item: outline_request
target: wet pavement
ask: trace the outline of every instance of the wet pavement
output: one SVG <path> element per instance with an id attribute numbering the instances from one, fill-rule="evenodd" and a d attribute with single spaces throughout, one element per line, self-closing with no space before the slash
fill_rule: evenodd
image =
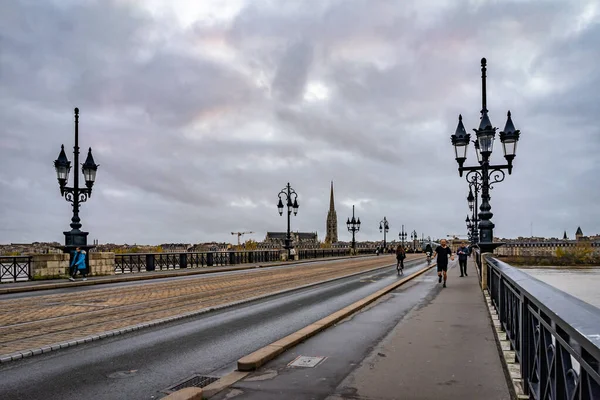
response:
<path id="1" fill-rule="evenodd" d="M 309 399 L 330 400 L 361 399 L 380 400 L 403 399 L 511 399 L 492 329 L 491 323 L 473 265 L 469 265 L 470 277 L 459 278 L 456 266 L 449 270 L 448 288 L 442 288 L 437 279 L 436 272 L 432 271 L 399 288 L 364 310 L 288 351 L 211 399 L 222 400 L 233 398 L 243 400 L 305 400 Z M 290 364 L 300 356 L 324 358 L 315 367 L 297 367 Z"/>
<path id="2" fill-rule="evenodd" d="M 393 267 L 264 299 L 133 333 L 12 362 L 0 366 L 0 399 L 57 399 L 66 400 L 86 398 L 103 399 L 149 399 L 163 397 L 165 389 L 195 374 L 220 376 L 235 369 L 237 359 L 332 313 L 390 284 L 399 279 Z M 424 266 L 422 261 L 408 263 L 405 275 Z"/>

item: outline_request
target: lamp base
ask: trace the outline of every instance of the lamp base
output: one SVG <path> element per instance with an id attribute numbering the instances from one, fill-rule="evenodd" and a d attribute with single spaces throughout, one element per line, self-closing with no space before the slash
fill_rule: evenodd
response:
<path id="1" fill-rule="evenodd" d="M 81 231 L 77 229 L 72 230 L 67 232 L 63 232 L 65 236 L 65 246 L 70 247 L 77 247 L 77 246 L 81 247 L 87 245 L 87 237 L 89 233 Z"/>
<path id="2" fill-rule="evenodd" d="M 480 248 L 482 254 L 483 253 L 493 253 L 494 249 L 498 247 L 502 246 L 506 243 L 500 242 L 479 242 L 479 243 L 475 245 Z"/>

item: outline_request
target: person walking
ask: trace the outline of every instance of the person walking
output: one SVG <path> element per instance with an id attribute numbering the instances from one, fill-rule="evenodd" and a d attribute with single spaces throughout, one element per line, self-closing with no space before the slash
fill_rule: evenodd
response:
<path id="1" fill-rule="evenodd" d="M 468 276 L 466 268 L 467 268 L 467 260 L 469 253 L 469 251 L 467 247 L 463 245 L 461 245 L 457 250 L 458 259 L 460 267 L 460 271 L 461 273 L 460 277 L 467 276 Z"/>
<path id="2" fill-rule="evenodd" d="M 441 245 L 437 247 L 434 253 L 434 257 L 438 256 L 437 257 L 437 261 L 438 281 L 440 284 L 442 281 L 442 272 L 443 274 L 443 287 L 446 288 L 447 275 L 448 263 L 448 255 L 453 262 L 454 258 L 451 249 L 447 245 L 447 241 L 443 238 L 440 243 Z"/>
<path id="3" fill-rule="evenodd" d="M 86 255 L 78 246 L 73 254 L 72 260 L 70 266 L 70 275 L 69 280 L 74 282 L 78 271 L 80 272 L 83 277 L 83 281 L 87 281 L 86 272 Z"/>
<path id="4" fill-rule="evenodd" d="M 401 244 L 399 244 L 396 249 L 397 266 L 397 270 L 399 274 L 402 273 L 403 275 L 404 264 L 404 260 L 406 257 L 405 249 L 403 248 Z"/>

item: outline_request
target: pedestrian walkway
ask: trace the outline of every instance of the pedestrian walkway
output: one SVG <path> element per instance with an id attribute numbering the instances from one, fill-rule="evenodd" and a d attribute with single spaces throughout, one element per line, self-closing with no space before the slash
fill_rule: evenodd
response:
<path id="1" fill-rule="evenodd" d="M 469 260 L 468 269 L 469 277 L 460 278 L 458 268 L 454 268 L 449 275 L 448 287 L 441 290 L 440 294 L 427 305 L 410 313 L 383 342 L 376 347 L 368 358 L 339 386 L 347 393 L 350 387 L 357 395 L 350 397 L 332 395 L 326 400 L 357 399 L 375 399 L 379 400 L 408 399 L 415 400 L 468 399 L 505 400 L 511 398 L 495 339 L 493 327 L 482 292 L 478 284 L 474 261 Z M 385 354 L 384 358 L 377 354 Z"/>
<path id="2" fill-rule="evenodd" d="M 461 277 L 457 262 L 448 272 L 447 289 L 438 283 L 435 269 L 367 309 L 289 350 L 217 395 L 214 400 L 222 400 L 234 396 L 242 400 L 272 400 L 284 398 L 290 400 L 315 399 L 338 400 L 418 400 L 465 399 L 506 400 L 511 398 L 495 338 L 492 324 L 473 261 L 469 260 L 467 277 Z M 291 368 L 290 363 L 300 355 L 327 357 L 314 368 Z"/>

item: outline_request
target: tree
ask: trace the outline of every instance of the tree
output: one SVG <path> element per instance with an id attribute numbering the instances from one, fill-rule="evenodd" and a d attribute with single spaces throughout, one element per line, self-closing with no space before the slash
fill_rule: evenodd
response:
<path id="1" fill-rule="evenodd" d="M 257 250 L 258 248 L 258 243 L 255 241 L 251 239 L 249 239 L 244 242 L 244 249 L 249 251 L 252 250 Z"/>

